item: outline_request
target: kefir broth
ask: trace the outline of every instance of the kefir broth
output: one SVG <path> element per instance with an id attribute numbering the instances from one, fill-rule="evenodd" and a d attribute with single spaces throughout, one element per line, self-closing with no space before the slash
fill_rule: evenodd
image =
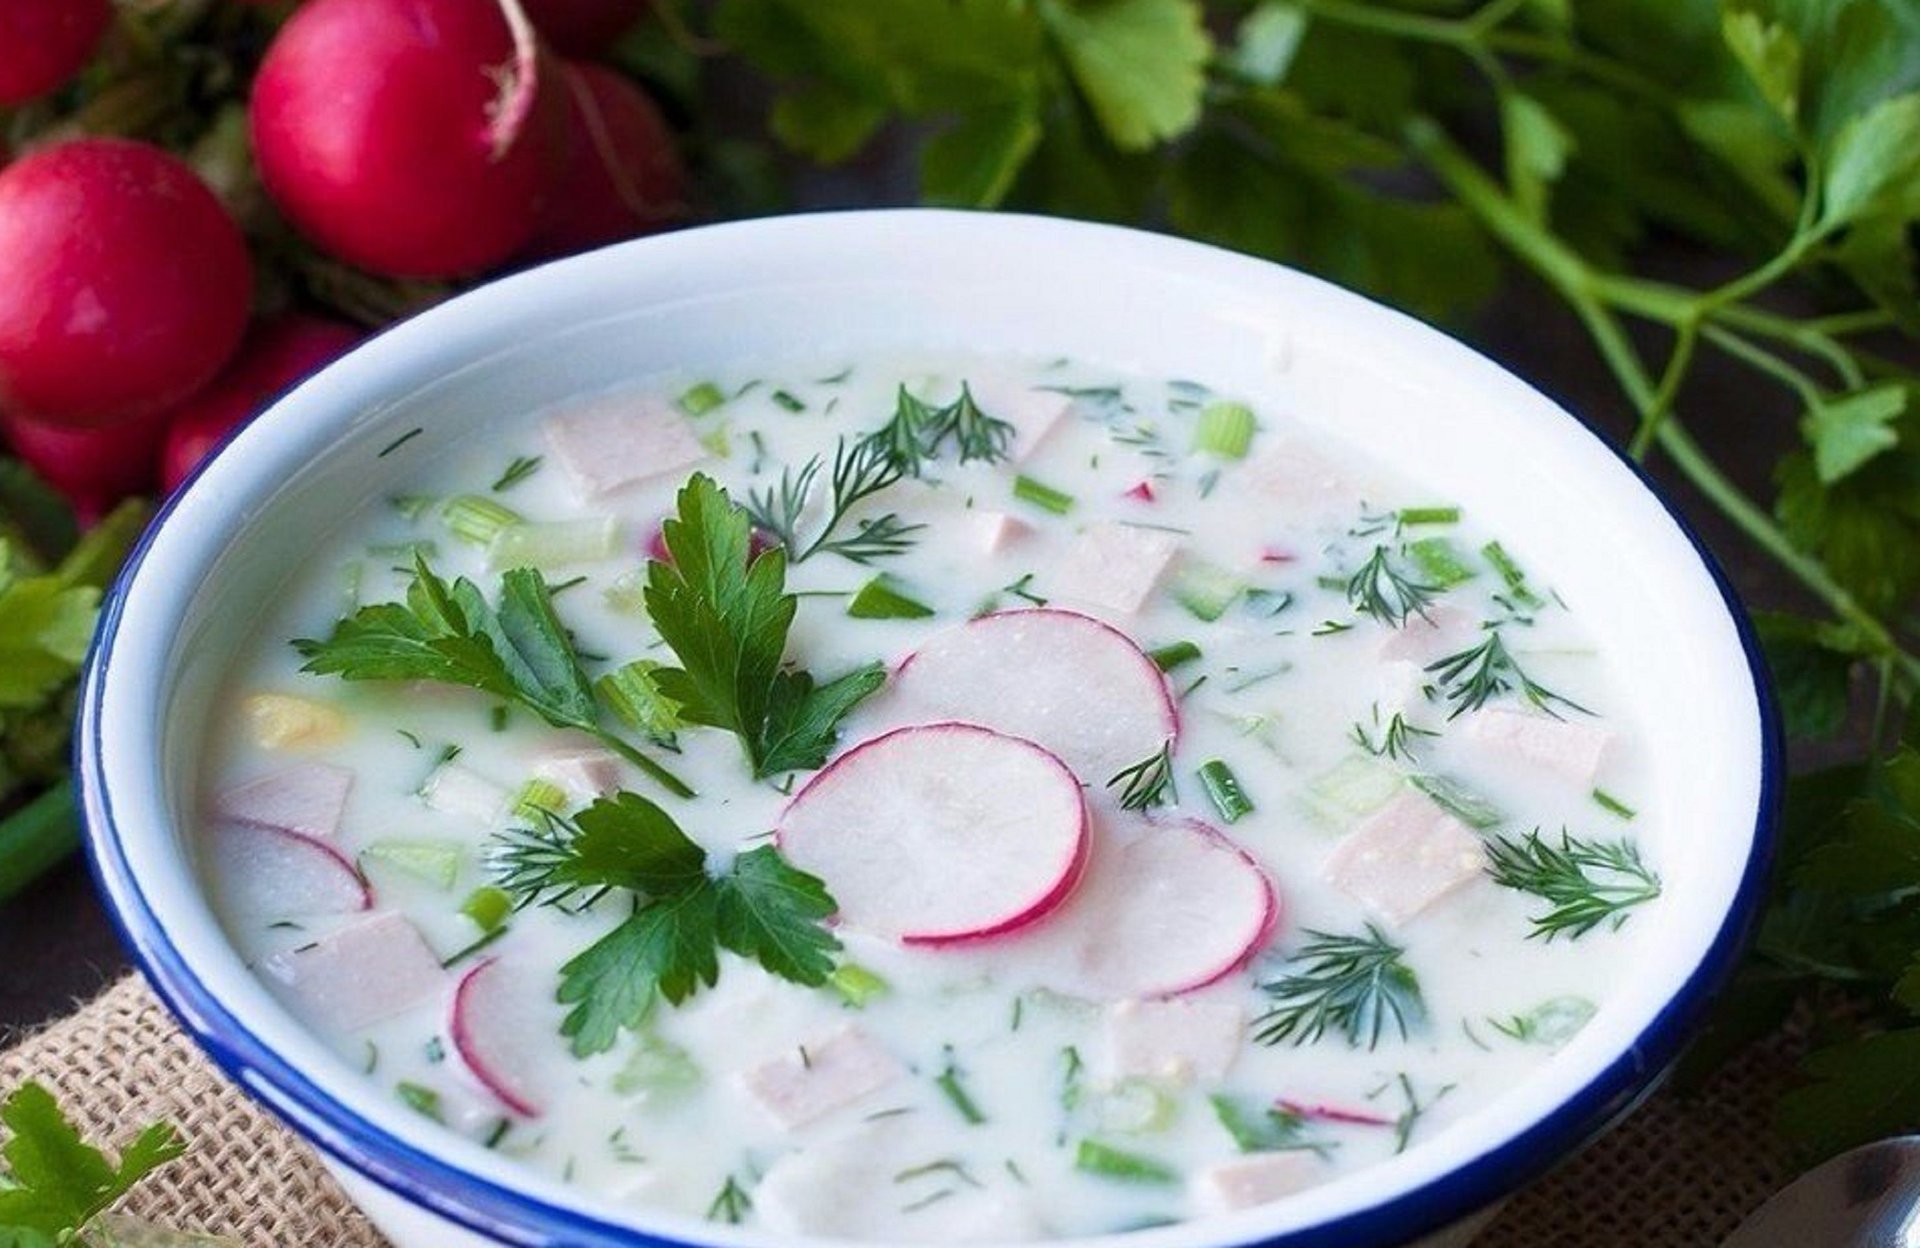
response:
<path id="1" fill-rule="evenodd" d="M 1362 449 L 1311 436 L 1273 395 L 1217 394 L 1198 381 L 1121 375 L 1077 362 L 932 355 L 772 362 L 714 377 L 669 376 L 456 436 L 432 431 L 394 450 L 419 468 L 408 496 L 375 501 L 314 550 L 240 653 L 206 749 L 202 866 L 233 942 L 292 1009 L 368 1079 L 461 1134 L 613 1201 L 795 1231 L 898 1242 L 1085 1236 L 1271 1201 L 1424 1144 L 1498 1099 L 1576 1033 L 1634 962 L 1668 833 L 1633 725 L 1580 618 L 1518 535 L 1482 532 L 1470 505 L 1377 470 Z M 667 752 L 603 708 L 601 721 L 698 791 L 691 801 L 507 698 L 442 682 L 348 681 L 304 672 L 292 638 L 324 639 L 356 609 L 405 599 L 419 560 L 496 598 L 507 566 L 537 567 L 590 677 L 641 659 L 675 666 L 640 600 L 648 552 L 695 472 L 779 518 L 779 484 L 822 457 L 795 531 L 803 546 L 829 522 L 833 457 L 917 399 L 934 421 L 967 385 L 993 452 L 961 463 L 955 441 L 839 519 L 835 537 L 895 516 L 900 548 L 856 560 L 827 545 L 786 569 L 799 605 L 785 657 L 823 681 L 879 660 L 890 677 L 838 724 L 836 755 L 907 724 L 973 720 L 1080 762 L 1092 861 L 1044 916 L 987 939 L 922 945 L 839 922 L 836 981 L 808 987 L 723 949 L 717 979 L 582 1058 L 562 1035 L 561 969 L 643 901 L 625 890 L 509 910 L 500 850 L 546 806 L 571 815 L 610 786 L 656 800 L 720 871 L 787 821 L 779 846 L 836 891 L 837 871 L 898 871 L 900 894 L 967 909 L 911 860 L 841 867 L 786 807 L 818 772 L 752 777 L 736 734 L 683 724 Z M 1063 611 L 1104 621 L 1161 667 L 1179 730 L 1168 754 L 1046 739 L 1076 713 L 1116 726 L 1160 712 L 1105 679 L 1005 726 L 995 716 L 1051 673 L 1018 666 L 1073 639 L 941 659 L 971 620 L 1011 611 L 1048 636 Z M 1042 800 L 985 792 L 1013 771 L 937 737 L 901 765 L 904 810 L 942 784 L 1020 813 Z M 1116 876 L 1119 850 L 1157 837 L 1245 852 L 1191 885 L 1180 866 Z M 618 453 L 590 449 L 614 435 L 640 438 L 663 471 L 624 483 Z M 1211 909 L 1231 949 L 1211 968 L 1192 922 Z M 1597 909 L 1591 924 L 1542 891 L 1556 878 Z M 1278 915 L 1258 912 L 1259 881 L 1270 883 Z M 854 798 L 897 783 L 882 767 Z"/>

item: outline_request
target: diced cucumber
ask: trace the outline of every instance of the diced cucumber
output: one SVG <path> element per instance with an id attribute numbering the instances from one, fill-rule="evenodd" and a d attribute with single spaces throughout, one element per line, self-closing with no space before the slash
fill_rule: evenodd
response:
<path id="1" fill-rule="evenodd" d="M 635 1047 L 623 1067 L 612 1076 L 610 1086 L 617 1095 L 656 1101 L 674 1098 L 691 1090 L 701 1082 L 702 1071 L 686 1050 L 650 1031 L 642 1031 L 637 1034 Z"/>
<path id="2" fill-rule="evenodd" d="M 1427 537 L 1407 544 L 1406 551 L 1419 568 L 1426 583 L 1442 589 L 1451 588 L 1474 578 L 1477 574 L 1467 563 L 1451 541 L 1443 537 Z"/>
<path id="3" fill-rule="evenodd" d="M 533 778 L 524 784 L 514 799 L 513 812 L 517 817 L 529 820 L 539 820 L 543 815 L 564 813 L 567 807 L 567 794 L 558 784 L 543 778 Z"/>
<path id="4" fill-rule="evenodd" d="M 848 617 L 866 619 L 918 619 L 930 617 L 935 614 L 933 609 L 894 588 L 889 577 L 884 574 L 874 577 L 858 590 L 848 604 L 846 611 Z"/>
<path id="5" fill-rule="evenodd" d="M 598 516 L 565 521 L 516 523 L 501 530 L 488 546 L 489 563 L 496 568 L 519 567 L 552 567 L 601 561 L 614 555 L 618 549 L 618 526 L 613 516 Z"/>
<path id="6" fill-rule="evenodd" d="M 1118 1082 L 1101 1096 L 1098 1109 L 1100 1125 L 1103 1130 L 1134 1134 L 1147 1134 L 1164 1130 L 1174 1122 L 1178 1108 L 1178 1101 L 1160 1085 L 1148 1079 L 1130 1078 Z"/>
<path id="7" fill-rule="evenodd" d="M 653 660 L 636 660 L 600 677 L 594 686 L 602 701 L 624 723 L 658 741 L 669 738 L 683 725 L 678 704 L 661 692 L 652 674 L 661 665 Z"/>
<path id="8" fill-rule="evenodd" d="M 1182 563 L 1172 585 L 1173 596 L 1189 613 L 1206 622 L 1217 621 L 1245 590 L 1245 582 L 1232 572 L 1201 560 L 1187 560 Z"/>
<path id="9" fill-rule="evenodd" d="M 461 541 L 484 548 L 490 548 L 497 538 L 508 528 L 524 523 L 524 518 L 518 513 L 490 498 L 477 495 L 460 495 L 448 500 L 442 510 L 442 521 L 451 534 Z"/>
<path id="10" fill-rule="evenodd" d="M 1257 424 L 1254 412 L 1244 404 L 1217 400 L 1202 409 L 1195 428 L 1193 449 L 1229 459 L 1245 458 Z"/>
<path id="11" fill-rule="evenodd" d="M 701 416 L 723 405 L 727 401 L 724 392 L 712 381 L 702 381 L 690 387 L 679 396 L 677 404 L 686 415 L 696 417 Z"/>
<path id="12" fill-rule="evenodd" d="M 1073 496 L 1025 475 L 1015 477 L 1013 492 L 1015 498 L 1042 508 L 1055 514 L 1063 515 L 1071 511 L 1076 501 Z"/>
<path id="13" fill-rule="evenodd" d="M 492 886 L 484 886 L 474 891 L 461 903 L 459 910 L 484 932 L 491 933 L 499 929 L 513 912 L 513 898 L 505 890 Z"/>
<path id="14" fill-rule="evenodd" d="M 1469 826 L 1482 831 L 1496 827 L 1504 821 L 1504 813 L 1484 797 L 1449 777 L 1423 773 L 1411 775 L 1408 779 L 1413 785 L 1443 809 Z"/>
<path id="15" fill-rule="evenodd" d="M 1343 823 L 1350 817 L 1369 814 L 1381 808 L 1398 793 L 1404 781 L 1399 772 L 1375 759 L 1354 755 L 1344 760 L 1312 782 L 1310 792 L 1315 808 L 1331 817 L 1332 822 Z"/>
<path id="16" fill-rule="evenodd" d="M 871 1000 L 887 992 L 889 988 L 887 981 L 872 971 L 853 963 L 843 963 L 828 976 L 828 983 L 841 997 L 846 1004 L 854 1008 L 862 1008 Z"/>
<path id="17" fill-rule="evenodd" d="M 363 865 L 377 865 L 389 868 L 442 889 L 450 889 L 457 881 L 464 858 L 464 847 L 456 841 L 424 838 L 391 838 L 371 843 L 362 850 L 360 856 Z"/>

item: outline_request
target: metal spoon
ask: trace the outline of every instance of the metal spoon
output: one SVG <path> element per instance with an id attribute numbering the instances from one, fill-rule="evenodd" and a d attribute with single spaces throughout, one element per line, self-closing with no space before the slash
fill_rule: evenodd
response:
<path id="1" fill-rule="evenodd" d="M 1920 1137 L 1902 1137 L 1863 1146 L 1824 1163 L 1794 1181 L 1748 1218 L 1722 1248 L 1920 1248 Z"/>

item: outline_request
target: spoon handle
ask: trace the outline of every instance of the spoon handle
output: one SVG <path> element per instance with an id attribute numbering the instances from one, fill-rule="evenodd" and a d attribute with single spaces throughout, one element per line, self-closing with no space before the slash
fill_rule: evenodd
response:
<path id="1" fill-rule="evenodd" d="M 1726 1241 L 1722 1248 L 1814 1248 L 1920 1248 L 1920 1138 L 1881 1141 L 1854 1150 L 1815 1168 L 1769 1200 Z"/>

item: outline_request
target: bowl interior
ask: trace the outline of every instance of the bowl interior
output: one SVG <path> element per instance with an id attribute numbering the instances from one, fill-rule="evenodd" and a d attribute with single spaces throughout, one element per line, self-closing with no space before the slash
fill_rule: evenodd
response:
<path id="1" fill-rule="evenodd" d="M 915 212 L 776 219 L 644 241 L 530 271 L 466 296 L 377 338 L 288 397 L 241 435 L 174 504 L 111 605 L 108 639 L 89 681 L 83 758 L 98 866 L 134 943 L 178 1009 L 255 1091 L 373 1177 L 485 1223 L 463 1194 L 418 1173 L 426 1155 L 559 1208 L 594 1211 L 593 1200 L 439 1133 L 359 1080 L 277 1006 L 230 950 L 196 888 L 183 832 L 195 803 L 196 751 L 229 655 L 321 538 L 404 486 L 420 462 L 505 417 L 649 373 L 776 355 L 865 354 L 895 346 L 1066 355 L 1146 373 L 1197 378 L 1346 441 L 1444 499 L 1461 501 L 1527 565 L 1543 568 L 1612 655 L 1615 681 L 1656 762 L 1657 800 L 1679 830 L 1661 849 L 1670 902 L 1647 917 L 1662 930 L 1638 945 L 1646 959 L 1575 1042 L 1496 1105 L 1394 1161 L 1335 1181 L 1272 1209 L 1127 1236 L 1128 1245 L 1242 1242 L 1320 1224 L 1424 1189 L 1433 1212 L 1447 1212 L 1436 1184 L 1482 1158 L 1480 1188 L 1454 1188 L 1456 1204 L 1545 1160 L 1515 1155 L 1516 1143 L 1571 1101 L 1543 1143 L 1563 1149 L 1641 1083 L 1674 1042 L 1673 1025 L 1722 965 L 1752 886 L 1768 801 L 1769 728 L 1740 623 L 1694 544 L 1630 469 L 1554 404 L 1480 357 L 1414 322 L 1302 275 L 1194 245 L 1119 230 L 1023 218 Z M 602 1207 L 606 1218 L 691 1243 L 769 1242 L 754 1232 Z"/>

